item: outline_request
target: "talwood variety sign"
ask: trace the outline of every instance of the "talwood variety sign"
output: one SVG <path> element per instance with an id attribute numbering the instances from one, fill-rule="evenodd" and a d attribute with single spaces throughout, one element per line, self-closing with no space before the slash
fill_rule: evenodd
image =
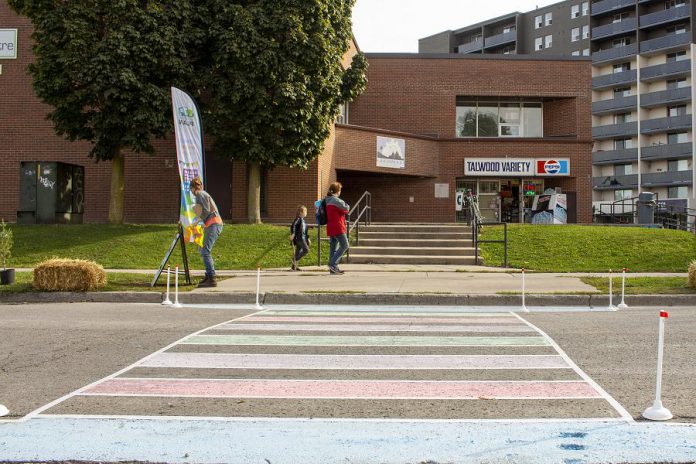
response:
<path id="1" fill-rule="evenodd" d="M 464 160 L 465 176 L 498 176 L 503 177 L 510 176 L 514 177 L 525 176 L 570 176 L 570 161 L 566 158 L 545 159 L 527 158 L 470 158 Z"/>
<path id="2" fill-rule="evenodd" d="M 0 59 L 17 59 L 17 29 L 0 29 Z"/>

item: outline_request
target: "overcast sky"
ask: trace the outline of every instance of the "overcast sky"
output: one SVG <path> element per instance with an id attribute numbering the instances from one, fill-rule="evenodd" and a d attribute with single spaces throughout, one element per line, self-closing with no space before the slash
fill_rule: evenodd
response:
<path id="1" fill-rule="evenodd" d="M 524 12 L 555 3 L 560 0 L 357 0 L 353 12 L 353 23 L 354 35 L 362 52 L 418 52 L 418 39 L 432 35 L 445 30 L 452 30 L 516 11 Z"/>

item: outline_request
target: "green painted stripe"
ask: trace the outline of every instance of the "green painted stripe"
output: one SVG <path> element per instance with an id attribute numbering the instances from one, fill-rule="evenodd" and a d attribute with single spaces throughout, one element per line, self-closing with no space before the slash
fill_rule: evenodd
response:
<path id="1" fill-rule="evenodd" d="M 273 335 L 269 336 L 261 335 L 200 335 L 187 338 L 182 344 L 209 345 L 226 345 L 303 346 L 548 346 L 549 342 L 545 338 L 528 336 L 524 337 L 491 337 L 405 336 L 289 336 Z"/>
<path id="2" fill-rule="evenodd" d="M 511 317 L 511 312 L 498 312 L 494 313 L 484 312 L 469 313 L 459 312 L 431 312 L 415 311 L 411 312 L 405 311 L 344 311 L 302 311 L 277 310 L 273 311 L 267 311 L 254 317 L 260 319 L 266 316 L 319 316 L 323 317 L 332 316 L 353 316 L 357 317 L 366 316 L 390 316 L 431 317 L 435 316 L 440 317 L 455 317 L 459 318 L 478 317 Z"/>

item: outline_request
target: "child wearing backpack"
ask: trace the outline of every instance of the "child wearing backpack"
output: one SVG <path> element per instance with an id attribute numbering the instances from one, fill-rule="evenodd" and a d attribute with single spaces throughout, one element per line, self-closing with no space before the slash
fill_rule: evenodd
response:
<path id="1" fill-rule="evenodd" d="M 291 232 L 290 239 L 293 245 L 294 252 L 293 253 L 291 271 L 298 271 L 302 270 L 298 266 L 299 261 L 306 255 L 309 253 L 309 246 L 311 243 L 307 233 L 308 228 L 304 218 L 307 216 L 307 209 L 303 204 L 297 208 L 296 216 L 290 227 Z"/>

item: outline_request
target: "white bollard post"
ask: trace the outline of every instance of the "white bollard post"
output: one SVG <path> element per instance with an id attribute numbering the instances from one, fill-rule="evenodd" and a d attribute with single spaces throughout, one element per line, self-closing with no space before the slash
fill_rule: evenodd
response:
<path id="1" fill-rule="evenodd" d="M 179 301 L 178 279 L 179 277 L 179 267 L 180 266 L 176 265 L 175 270 L 175 301 L 173 305 L 171 306 L 174 308 L 182 308 L 183 306 Z"/>
<path id="2" fill-rule="evenodd" d="M 619 305 L 618 306 L 619 309 L 628 309 L 629 307 L 625 302 L 625 291 L 626 273 L 628 270 L 627 268 L 623 268 L 622 271 L 622 292 L 621 301 Z"/>
<path id="3" fill-rule="evenodd" d="M 616 306 L 613 305 L 613 271 L 611 268 L 609 271 L 609 303 L 608 310 L 612 311 L 616 311 L 617 310 Z"/>
<path id="4" fill-rule="evenodd" d="M 662 370 L 663 359 L 664 337 L 664 322 L 668 315 L 667 311 L 661 311 L 660 314 L 659 326 L 658 349 L 657 371 L 656 380 L 656 397 L 652 406 L 646 409 L 642 414 L 644 418 L 655 421 L 662 421 L 671 419 L 673 416 L 669 410 L 663 407 L 661 400 L 661 392 Z"/>
<path id="5" fill-rule="evenodd" d="M 525 312 L 529 312 L 529 310 L 526 306 L 526 300 L 525 302 L 526 296 L 526 288 L 525 273 L 525 268 L 521 268 L 522 276 L 522 305 L 521 310 Z"/>
<path id="6" fill-rule="evenodd" d="M 171 266 L 167 266 L 167 277 L 166 292 L 166 296 L 164 300 L 161 304 L 164 305 L 168 305 L 166 306 L 172 305 L 172 301 L 170 299 L 170 280 Z"/>
<path id="7" fill-rule="evenodd" d="M 9 412 L 8 408 L 1 404 L 0 405 L 0 417 L 1 417 L 5 416 L 9 414 Z"/>
<path id="8" fill-rule="evenodd" d="M 260 303 L 259 301 L 260 289 L 260 271 L 261 267 L 260 264 L 257 264 L 257 276 L 256 297 L 256 301 L 254 307 L 254 309 L 258 310 L 262 310 L 263 308 Z"/>

